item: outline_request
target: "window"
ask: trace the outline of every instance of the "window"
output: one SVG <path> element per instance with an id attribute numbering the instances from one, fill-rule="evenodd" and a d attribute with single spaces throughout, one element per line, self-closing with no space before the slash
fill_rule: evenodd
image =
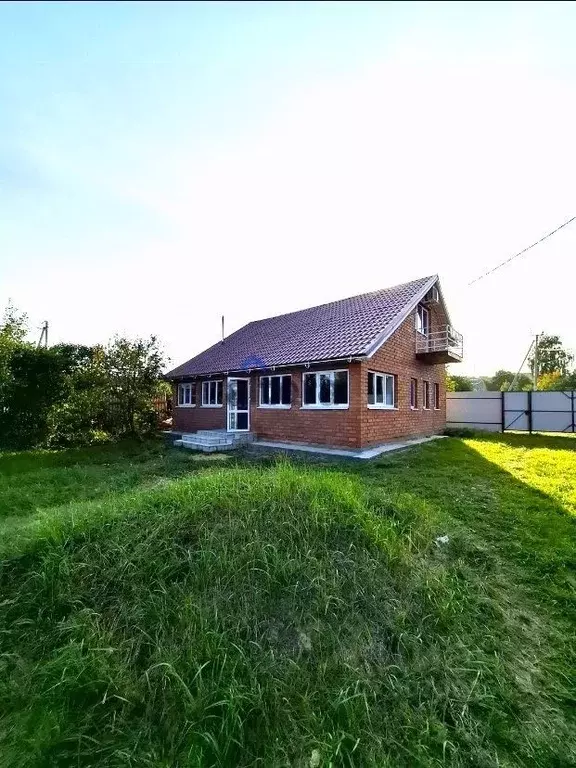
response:
<path id="1" fill-rule="evenodd" d="M 303 373 L 303 408 L 348 408 L 348 370 L 339 370 L 337 371 L 325 371 L 314 373 Z"/>
<path id="2" fill-rule="evenodd" d="M 426 303 L 427 302 L 439 303 L 439 292 L 437 286 L 433 286 L 427 293 L 425 299 Z"/>
<path id="3" fill-rule="evenodd" d="M 412 378 L 410 388 L 410 402 L 411 408 L 416 409 L 418 408 L 418 382 L 416 378 Z"/>
<path id="4" fill-rule="evenodd" d="M 430 329 L 430 320 L 429 311 L 425 306 L 419 305 L 417 309 L 415 320 L 415 326 L 417 331 L 422 334 L 428 336 Z"/>
<path id="5" fill-rule="evenodd" d="M 260 407 L 281 407 L 288 408 L 291 404 L 291 375 L 276 375 L 272 376 L 260 376 L 260 399 L 259 403 Z"/>
<path id="6" fill-rule="evenodd" d="M 423 405 L 424 409 L 430 409 L 430 386 L 429 381 L 423 381 Z"/>
<path id="7" fill-rule="evenodd" d="M 202 406 L 207 407 L 217 407 L 222 406 L 223 388 L 223 384 L 221 380 L 217 381 L 206 381 L 202 382 Z"/>
<path id="8" fill-rule="evenodd" d="M 434 409 L 440 409 L 440 387 L 438 383 L 434 383 Z"/>
<path id="9" fill-rule="evenodd" d="M 178 406 L 183 407 L 193 407 L 195 404 L 195 385 L 192 383 L 182 383 L 178 385 Z"/>
<path id="10" fill-rule="evenodd" d="M 395 408 L 395 377 L 390 374 L 383 374 L 372 372 L 368 372 L 368 407 L 375 408 Z"/>

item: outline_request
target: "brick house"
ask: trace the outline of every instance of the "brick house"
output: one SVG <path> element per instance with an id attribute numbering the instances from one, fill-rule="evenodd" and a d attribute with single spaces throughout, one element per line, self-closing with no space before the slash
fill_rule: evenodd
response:
<path id="1" fill-rule="evenodd" d="M 398 438 L 439 433 L 445 426 L 445 364 L 462 360 L 462 337 L 452 329 L 437 275 L 382 290 L 267 319 L 252 322 L 167 374 L 174 387 L 173 431 L 177 433 L 205 435 L 220 429 L 231 441 L 244 432 L 259 440 L 362 449 Z"/>

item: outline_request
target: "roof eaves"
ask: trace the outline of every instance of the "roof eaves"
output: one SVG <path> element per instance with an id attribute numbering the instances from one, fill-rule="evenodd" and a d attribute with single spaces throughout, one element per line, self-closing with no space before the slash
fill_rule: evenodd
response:
<path id="1" fill-rule="evenodd" d="M 187 379 L 208 378 L 219 375 L 226 375 L 240 373 L 240 372 L 249 373 L 253 371 L 269 371 L 284 368 L 307 368 L 312 365 L 316 365 L 341 362 L 358 362 L 365 359 L 366 355 L 362 352 L 349 355 L 327 358 L 310 359 L 305 361 L 291 362 L 259 367 L 255 366 L 245 369 L 216 370 L 209 372 L 185 373 L 175 375 L 171 372 L 164 374 L 163 378 L 174 381 Z"/>
<path id="2" fill-rule="evenodd" d="M 430 289 L 439 280 L 438 275 L 432 275 L 420 290 L 394 319 L 368 346 L 363 354 L 370 359 L 378 350 L 406 319 Z"/>

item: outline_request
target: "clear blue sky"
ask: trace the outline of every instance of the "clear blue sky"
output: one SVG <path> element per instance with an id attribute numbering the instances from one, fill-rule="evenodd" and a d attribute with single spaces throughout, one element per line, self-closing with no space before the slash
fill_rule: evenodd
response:
<path id="1" fill-rule="evenodd" d="M 439 272 L 455 323 L 466 335 L 467 359 L 461 370 L 476 373 L 519 365 L 532 333 L 542 330 L 560 333 L 576 348 L 574 305 L 576 228 L 574 224 L 515 264 L 468 289 L 468 281 L 576 213 L 576 45 L 576 6 L 571 3 L 385 3 L 3 3 L 0 14 L 0 307 L 9 299 L 29 314 L 34 327 L 50 319 L 53 339 L 92 343 L 120 333 L 161 336 L 175 365 L 217 340 L 223 312 L 229 332 L 250 320 Z"/>

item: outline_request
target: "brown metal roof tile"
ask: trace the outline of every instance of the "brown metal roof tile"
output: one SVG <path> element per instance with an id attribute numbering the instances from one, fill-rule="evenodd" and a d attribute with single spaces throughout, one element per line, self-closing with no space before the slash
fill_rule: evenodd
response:
<path id="1" fill-rule="evenodd" d="M 437 278 L 433 276 L 287 314 L 251 322 L 195 357 L 170 371 L 166 377 L 175 378 L 315 362 L 365 356 L 387 331 L 392 331 L 434 282 Z"/>

